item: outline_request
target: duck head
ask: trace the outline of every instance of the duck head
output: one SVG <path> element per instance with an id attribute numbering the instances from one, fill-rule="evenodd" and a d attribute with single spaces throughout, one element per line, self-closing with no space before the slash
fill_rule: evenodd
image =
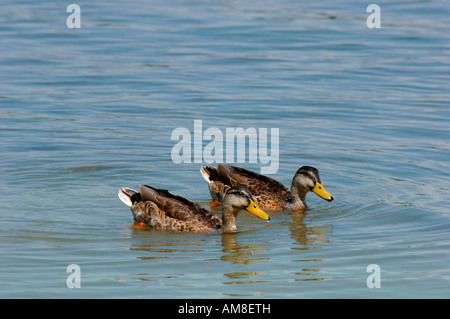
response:
<path id="1" fill-rule="evenodd" d="M 240 186 L 234 186 L 229 189 L 225 195 L 222 204 L 223 232 L 236 232 L 236 218 L 238 213 L 242 210 L 246 210 L 263 220 L 271 220 L 267 213 L 260 209 L 256 203 L 250 191 L 246 187 Z"/>
<path id="2" fill-rule="evenodd" d="M 298 194 L 303 203 L 306 195 L 309 191 L 313 192 L 320 197 L 330 202 L 335 198 L 324 188 L 321 182 L 319 172 L 316 168 L 309 166 L 302 166 L 296 173 L 292 182 L 291 190 L 294 194 Z"/>

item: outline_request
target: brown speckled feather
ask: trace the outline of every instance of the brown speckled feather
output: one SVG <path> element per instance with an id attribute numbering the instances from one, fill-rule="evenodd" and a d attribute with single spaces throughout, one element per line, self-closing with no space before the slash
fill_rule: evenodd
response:
<path id="1" fill-rule="evenodd" d="M 220 195 L 218 192 L 221 188 L 239 185 L 247 187 L 253 195 L 257 203 L 262 209 L 275 210 L 280 210 L 284 208 L 291 196 L 290 190 L 277 181 L 271 178 L 242 168 L 223 164 L 219 164 L 217 168 L 210 166 L 206 166 L 205 168 L 209 174 L 210 180 L 209 186 L 210 192 L 220 199 Z"/>
<path id="2" fill-rule="evenodd" d="M 215 182 L 211 182 L 209 185 L 209 188 L 211 195 L 214 200 L 222 201 L 226 193 L 231 186 L 226 185 L 219 181 Z"/>
<path id="3" fill-rule="evenodd" d="M 136 221 L 144 223 L 156 229 L 165 230 L 172 230 L 196 232 L 208 232 L 217 231 L 221 226 L 222 220 L 211 212 L 203 208 L 198 204 L 183 197 L 172 194 L 165 190 L 158 189 L 145 185 L 140 185 L 139 192 L 141 200 L 134 203 L 131 208 Z"/>
<path id="4" fill-rule="evenodd" d="M 181 220 L 167 216 L 167 215 L 164 211 L 160 210 L 156 204 L 150 201 L 142 202 L 136 202 L 131 208 L 135 221 L 140 223 L 141 222 L 157 230 L 174 230 L 184 232 L 212 232 L 217 231 L 217 229 L 206 225 L 200 222 L 196 219 L 190 220 Z"/>

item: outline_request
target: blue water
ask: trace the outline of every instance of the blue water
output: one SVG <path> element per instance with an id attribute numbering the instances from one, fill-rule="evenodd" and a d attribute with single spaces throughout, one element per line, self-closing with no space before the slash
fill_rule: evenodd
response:
<path id="1" fill-rule="evenodd" d="M 369 29 L 366 24 L 368 2 L 330 1 L 307 3 L 292 1 L 178 1 L 76 2 L 81 8 L 81 29 L 69 29 L 66 24 L 68 3 L 59 1 L 3 1 L 0 16 L 0 217 L 0 298 L 450 298 L 450 125 L 450 8 L 446 1 L 380 1 L 381 28 Z M 170 153 L 176 142 L 170 138 L 173 130 L 182 126 L 193 132 L 194 120 L 202 120 L 204 130 L 213 127 L 225 132 L 226 128 L 279 128 L 279 170 L 270 176 L 289 186 L 294 173 L 302 164 L 319 168 L 324 186 L 336 199 L 329 204 L 311 193 L 306 197 L 310 208 L 305 214 L 274 213 L 269 224 L 243 212 L 238 218 L 238 234 L 191 234 L 133 229 L 132 213 L 116 196 L 121 186 L 136 188 L 143 182 L 189 198 L 208 207 L 210 196 L 198 169 L 204 162 L 175 164 Z M 67 288 L 69 264 L 78 264 L 81 270 L 81 288 Z M 381 288 L 367 288 L 368 265 L 379 265 Z M 257 171 L 264 164 L 247 162 L 238 165 Z"/>

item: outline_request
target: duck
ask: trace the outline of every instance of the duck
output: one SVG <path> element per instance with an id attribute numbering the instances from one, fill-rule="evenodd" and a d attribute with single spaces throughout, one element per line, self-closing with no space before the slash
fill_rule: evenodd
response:
<path id="1" fill-rule="evenodd" d="M 208 187 L 212 197 L 217 203 L 221 203 L 221 196 L 228 188 L 240 185 L 249 189 L 261 209 L 273 211 L 300 211 L 304 212 L 308 207 L 306 203 L 306 196 L 308 192 L 313 192 L 323 199 L 330 202 L 335 198 L 323 187 L 318 169 L 311 166 L 303 166 L 299 168 L 293 177 L 290 190 L 285 186 L 279 182 L 271 178 L 243 168 L 220 163 L 216 167 L 208 165 L 201 167 L 200 171 L 202 176 L 208 183 Z"/>
<path id="2" fill-rule="evenodd" d="M 118 196 L 122 202 L 131 208 L 135 223 L 142 223 L 156 230 L 173 230 L 181 232 L 188 232 L 207 233 L 214 232 L 233 233 L 237 232 L 236 219 L 239 212 L 244 209 L 248 211 L 261 219 L 268 221 L 270 218 L 268 214 L 258 207 L 250 191 L 245 186 L 236 186 L 226 189 L 225 192 L 220 194 L 222 201 L 222 219 L 210 211 L 204 208 L 195 202 L 180 196 L 173 194 L 166 190 L 154 188 L 148 185 L 139 185 L 139 192 L 127 187 L 122 187 L 119 191 Z"/>

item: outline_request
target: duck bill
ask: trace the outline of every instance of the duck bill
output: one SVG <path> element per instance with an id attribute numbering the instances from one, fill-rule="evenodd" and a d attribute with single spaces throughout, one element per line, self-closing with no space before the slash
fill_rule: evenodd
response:
<path id="1" fill-rule="evenodd" d="M 327 192 L 321 183 L 316 182 L 313 192 L 319 196 L 320 197 L 326 200 L 331 202 L 334 198 L 328 191 Z"/>
<path id="2" fill-rule="evenodd" d="M 266 220 L 270 220 L 270 218 L 268 214 L 266 213 L 261 209 L 259 207 L 252 199 L 250 202 L 250 205 L 245 209 L 248 211 L 261 219 Z"/>

